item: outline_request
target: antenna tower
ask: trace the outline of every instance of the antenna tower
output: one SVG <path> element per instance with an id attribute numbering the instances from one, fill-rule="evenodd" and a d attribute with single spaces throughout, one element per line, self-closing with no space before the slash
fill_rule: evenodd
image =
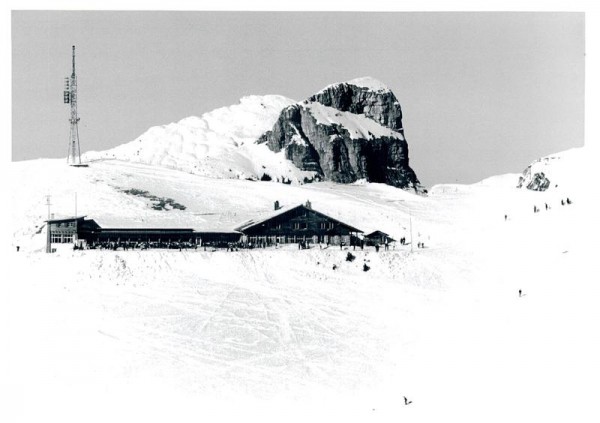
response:
<path id="1" fill-rule="evenodd" d="M 64 100 L 64 104 L 70 104 L 70 133 L 67 163 L 72 166 L 87 166 L 81 164 L 80 149 L 78 129 L 78 123 L 80 119 L 77 113 L 77 81 L 75 69 L 75 46 L 72 46 L 72 73 L 70 77 L 65 77 Z"/>

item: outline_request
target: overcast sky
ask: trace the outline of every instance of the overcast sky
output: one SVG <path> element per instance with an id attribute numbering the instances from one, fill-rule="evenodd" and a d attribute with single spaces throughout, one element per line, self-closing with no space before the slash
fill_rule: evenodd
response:
<path id="1" fill-rule="evenodd" d="M 104 150 L 133 140 L 151 126 L 165 124 L 235 103 L 244 95 L 280 94 L 299 101 L 330 84 L 364 76 L 376 77 L 390 87 L 402 105 L 411 166 L 426 187 L 438 183 L 472 183 L 491 175 L 522 171 L 533 159 L 584 144 L 584 39 L 585 21 L 583 13 L 420 13 L 381 12 L 362 13 L 284 12 L 67 12 L 16 11 L 12 13 L 12 85 L 13 161 L 46 157 L 67 157 L 69 109 L 62 101 L 63 78 L 71 73 L 71 45 L 77 46 L 81 151 Z"/>

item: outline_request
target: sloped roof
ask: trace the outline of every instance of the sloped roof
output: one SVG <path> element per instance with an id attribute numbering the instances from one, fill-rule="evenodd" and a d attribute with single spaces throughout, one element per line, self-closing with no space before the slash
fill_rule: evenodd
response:
<path id="1" fill-rule="evenodd" d="M 377 230 L 373 232 L 364 236 L 365 238 L 378 237 L 384 237 L 388 239 L 390 241 L 395 242 L 395 240 L 389 236 L 389 234 L 379 230 Z"/>
<path id="2" fill-rule="evenodd" d="M 384 236 L 389 237 L 389 234 L 386 233 L 379 230 L 377 230 L 373 232 L 365 235 L 365 237 L 380 236 Z"/>
<path id="3" fill-rule="evenodd" d="M 295 206 L 285 206 L 281 208 L 262 215 L 256 219 L 251 219 L 243 223 L 239 226 L 234 229 L 237 231 L 244 232 L 244 231 L 254 227 L 262 224 L 276 217 L 297 209 L 302 208 L 309 210 L 317 214 L 335 222 L 340 225 L 342 225 L 354 232 L 358 232 L 362 233 L 363 231 L 359 229 L 338 220 L 315 210 L 307 207 L 303 204 Z"/>
<path id="4" fill-rule="evenodd" d="M 52 223 L 58 223 L 70 221 L 79 220 L 83 219 L 87 216 L 83 215 L 81 216 L 75 216 L 60 218 L 55 218 L 46 220 L 45 222 Z"/>
<path id="5" fill-rule="evenodd" d="M 195 230 L 191 228 L 128 228 L 122 227 L 124 228 L 101 228 L 101 232 L 106 232 L 104 233 L 113 232 L 187 232 L 191 233 Z"/>
<path id="6" fill-rule="evenodd" d="M 259 217 L 245 221 L 239 226 L 234 228 L 234 230 L 242 232 L 247 229 L 263 223 L 276 217 L 301 207 L 306 207 L 301 204 L 296 206 L 284 206 L 272 211 L 260 214 Z"/>

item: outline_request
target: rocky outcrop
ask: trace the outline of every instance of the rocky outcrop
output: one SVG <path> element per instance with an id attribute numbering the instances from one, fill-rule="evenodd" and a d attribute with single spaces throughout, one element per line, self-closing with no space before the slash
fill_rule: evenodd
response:
<path id="1" fill-rule="evenodd" d="M 301 103 L 284 108 L 272 129 L 261 136 L 257 142 L 266 144 L 274 152 L 285 151 L 285 157 L 302 170 L 315 172 L 317 178 L 343 183 L 350 183 L 360 179 L 388 184 L 401 188 L 423 192 L 415 173 L 409 166 L 408 146 L 403 133 L 401 108 L 393 93 L 376 80 L 363 79 L 330 86 Z"/>
<path id="2" fill-rule="evenodd" d="M 558 158 L 553 156 L 548 156 L 536 160 L 525 169 L 519 177 L 517 188 L 526 188 L 533 191 L 545 191 L 550 188 L 551 182 L 547 175 L 547 171 L 552 172 L 552 164 L 558 160 Z"/>
<path id="3" fill-rule="evenodd" d="M 519 177 L 517 188 L 522 188 L 524 185 L 528 190 L 539 191 L 546 191 L 550 185 L 550 181 L 543 172 L 535 173 L 531 174 L 530 168 L 524 172 L 524 175 Z"/>
<path id="4" fill-rule="evenodd" d="M 387 127 L 403 134 L 402 117 L 402 112 L 400 104 L 393 93 L 381 84 L 376 84 L 372 82 L 369 86 L 359 86 L 360 81 L 368 81 L 367 77 L 343 83 L 332 85 L 324 89 L 318 93 L 310 97 L 307 101 L 317 102 L 341 111 L 346 111 L 356 114 L 362 114 L 374 120 L 383 126 Z"/>

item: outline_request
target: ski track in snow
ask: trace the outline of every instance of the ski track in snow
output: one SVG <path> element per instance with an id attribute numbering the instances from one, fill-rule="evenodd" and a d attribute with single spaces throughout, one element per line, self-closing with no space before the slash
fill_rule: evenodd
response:
<path id="1" fill-rule="evenodd" d="M 599 379 L 600 337 L 594 323 L 600 320 L 597 304 L 600 292 L 595 277 L 599 269 L 591 243 L 597 238 L 588 212 L 599 197 L 563 170 L 559 188 L 543 193 L 515 189 L 516 174 L 497 177 L 470 186 L 448 185 L 432 187 L 429 197 L 419 197 L 381 184 L 347 185 L 324 183 L 301 186 L 203 178 L 171 170 L 116 162 L 93 163 L 88 169 L 65 169 L 62 161 L 47 160 L 13 164 L 10 169 L 21 188 L 10 193 L 14 217 L 13 247 L 20 244 L 21 252 L 11 252 L 0 298 L 9 348 L 5 380 L 12 382 L 8 406 L 21 417 L 10 421 L 76 421 L 138 419 L 214 420 L 216 416 L 262 416 L 262 420 L 321 420 L 330 413 L 347 420 L 399 421 L 596 421 L 595 392 L 586 382 Z M 382 229 L 397 239 L 409 235 L 409 209 L 415 243 L 425 241 L 426 249 L 397 245 L 388 251 L 317 248 L 299 251 L 296 246 L 240 251 L 74 251 L 60 247 L 52 256 L 43 253 L 46 232 L 38 230 L 45 216 L 44 194 L 52 192 L 53 211 L 69 214 L 75 189 L 78 194 L 78 211 L 106 226 L 128 226 L 231 227 L 272 208 L 274 199 L 291 206 L 310 199 L 315 209 L 367 230 Z M 155 211 L 144 200 L 118 191 L 131 187 L 183 203 L 187 210 Z M 550 204 L 552 209 L 533 214 L 532 206 Z M 111 404 L 90 416 L 88 410 L 99 404 Z M 560 199 L 570 195 L 574 204 L 561 207 Z M 39 407 L 25 407 L 28 398 L 37 400 Z M 116 414 L 115 404 L 133 414 Z M 345 261 L 348 251 L 356 256 L 353 262 Z M 69 398 L 71 407 L 65 408 L 62 398 Z M 404 407 L 403 395 L 414 402 Z M 570 155 L 558 164 L 567 165 Z M 364 273 L 363 262 L 372 268 Z"/>

